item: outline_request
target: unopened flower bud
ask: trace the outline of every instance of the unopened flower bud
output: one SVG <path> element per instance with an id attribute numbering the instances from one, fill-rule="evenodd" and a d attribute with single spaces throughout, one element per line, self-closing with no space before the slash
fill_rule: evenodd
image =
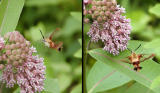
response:
<path id="1" fill-rule="evenodd" d="M 6 45 L 5 48 L 6 50 L 9 49 L 9 45 Z"/>
<path id="2" fill-rule="evenodd" d="M 23 37 L 22 39 L 21 37 L 19 40 L 20 43 L 23 43 L 24 41 Z"/>
<path id="3" fill-rule="evenodd" d="M 20 55 L 17 54 L 15 58 L 17 60 L 21 59 L 20 58 Z"/>
<path id="4" fill-rule="evenodd" d="M 14 61 L 13 64 L 14 66 L 18 66 L 18 62 L 16 61 Z"/>
<path id="5" fill-rule="evenodd" d="M 104 16 L 105 13 L 102 11 L 100 13 L 101 16 Z"/>
<path id="6" fill-rule="evenodd" d="M 26 47 L 26 44 L 24 42 L 22 45 L 21 43 L 21 48 Z"/>
<path id="7" fill-rule="evenodd" d="M 113 11 L 115 10 L 115 7 L 113 6 L 111 6 L 110 10 Z"/>
<path id="8" fill-rule="evenodd" d="M 11 64 L 11 60 L 9 59 L 7 59 L 7 64 Z"/>
<path id="9" fill-rule="evenodd" d="M 11 50 L 6 50 L 6 54 L 9 55 L 11 55 Z"/>
<path id="10" fill-rule="evenodd" d="M 94 16 L 98 16 L 99 15 L 99 11 L 95 11 L 94 14 Z"/>
<path id="11" fill-rule="evenodd" d="M 30 42 L 28 41 L 26 41 L 26 45 L 29 46 L 30 46 Z"/>
<path id="12" fill-rule="evenodd" d="M 107 10 L 107 6 L 103 6 L 103 9 L 104 11 Z"/>
<path id="13" fill-rule="evenodd" d="M 96 11 L 97 7 L 96 9 L 96 6 L 92 6 L 92 10 L 95 11 Z"/>
<path id="14" fill-rule="evenodd" d="M 10 47 L 10 49 L 15 49 L 15 45 L 13 44 L 11 44 Z"/>
<path id="15" fill-rule="evenodd" d="M 92 14 L 92 11 L 90 10 L 87 12 L 90 14 Z"/>
<path id="16" fill-rule="evenodd" d="M 2 61 L 3 60 L 1 55 L 0 57 L 0 61 Z"/>
<path id="17" fill-rule="evenodd" d="M 104 15 L 103 20 L 106 21 L 107 19 L 106 15 L 105 17 Z"/>
<path id="18" fill-rule="evenodd" d="M 97 1 L 97 5 L 101 6 L 102 4 L 102 2 L 101 1 Z"/>
<path id="19" fill-rule="evenodd" d="M 109 16 L 110 14 L 109 10 L 108 12 L 107 10 L 105 13 L 106 16 Z"/>
<path id="20" fill-rule="evenodd" d="M 106 4 L 106 0 L 103 0 L 102 3 L 103 6 L 107 5 Z"/>
<path id="21" fill-rule="evenodd" d="M 9 41 L 12 42 L 14 41 L 14 36 L 12 35 L 10 35 Z"/>
<path id="22" fill-rule="evenodd" d="M 29 52 L 29 48 L 27 46 L 25 49 L 26 54 L 27 53 Z"/>
<path id="23" fill-rule="evenodd" d="M 88 11 L 87 13 L 87 10 L 84 10 L 83 13 L 85 15 L 87 15 Z"/>
<path id="24" fill-rule="evenodd" d="M 19 63 L 22 63 L 24 61 L 21 59 L 20 58 Z"/>
<path id="25" fill-rule="evenodd" d="M 93 6 L 96 5 L 96 1 L 92 1 L 92 4 Z"/>
<path id="26" fill-rule="evenodd" d="M 3 54 L 2 57 L 3 60 L 7 60 L 5 59 L 7 58 L 5 54 Z"/>
<path id="27" fill-rule="evenodd" d="M 10 55 L 9 58 L 10 60 L 14 60 L 15 56 L 14 58 L 14 55 Z"/>
<path id="28" fill-rule="evenodd" d="M 19 42 L 16 43 L 16 48 L 20 48 L 21 46 Z"/>
<path id="29" fill-rule="evenodd" d="M 102 7 L 98 7 L 97 10 L 100 11 L 102 10 Z"/>
<path id="30" fill-rule="evenodd" d="M 89 23 L 89 19 L 87 18 L 85 18 L 84 21 L 85 23 Z"/>
<path id="31" fill-rule="evenodd" d="M 97 19 L 98 22 L 102 22 L 102 18 L 99 16 Z"/>
<path id="32" fill-rule="evenodd" d="M 26 58 L 26 55 L 23 53 L 22 55 L 21 53 L 21 57 L 22 59 Z"/>
<path id="33" fill-rule="evenodd" d="M 4 67 L 4 65 L 2 64 L 0 64 L 0 69 L 1 71 Z"/>
<path id="34" fill-rule="evenodd" d="M 95 19 L 97 17 L 94 15 L 92 15 L 92 19 Z"/>
<path id="35" fill-rule="evenodd" d="M 21 54 L 22 50 L 21 49 L 17 49 L 17 54 Z"/>
<path id="36" fill-rule="evenodd" d="M 109 7 L 113 4 L 110 2 L 106 2 L 106 6 Z"/>
<path id="37" fill-rule="evenodd" d="M 4 39 L 8 39 L 10 35 L 10 33 L 8 33 L 4 35 Z"/>
<path id="38" fill-rule="evenodd" d="M 17 54 L 17 50 L 12 50 L 12 54 L 15 55 Z"/>

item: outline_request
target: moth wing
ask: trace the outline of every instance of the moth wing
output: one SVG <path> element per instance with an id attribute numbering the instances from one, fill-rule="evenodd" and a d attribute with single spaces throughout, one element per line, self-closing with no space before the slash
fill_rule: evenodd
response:
<path id="1" fill-rule="evenodd" d="M 143 62 L 149 59 L 154 57 L 156 55 L 154 54 L 149 54 L 151 55 L 147 54 L 142 54 L 143 56 L 144 57 L 140 59 L 140 62 Z"/>
<path id="2" fill-rule="evenodd" d="M 56 32 L 59 31 L 59 28 L 56 28 L 55 31 L 53 31 L 49 37 L 49 38 L 51 41 L 53 37 Z"/>
<path id="3" fill-rule="evenodd" d="M 61 51 L 63 47 L 63 42 L 58 42 L 60 43 L 56 44 L 56 49 L 59 51 Z"/>

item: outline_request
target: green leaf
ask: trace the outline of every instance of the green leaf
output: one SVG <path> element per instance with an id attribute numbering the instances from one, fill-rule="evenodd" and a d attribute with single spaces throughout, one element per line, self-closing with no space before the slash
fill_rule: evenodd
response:
<path id="1" fill-rule="evenodd" d="M 144 49 L 145 48 L 150 51 L 151 51 L 155 54 L 156 54 L 160 55 L 160 42 L 159 44 L 160 40 L 160 39 L 155 39 L 150 42 L 144 45 Z"/>
<path id="2" fill-rule="evenodd" d="M 28 6 L 38 6 L 51 5 L 56 5 L 62 2 L 64 2 L 64 0 L 27 0 L 25 5 Z"/>
<path id="3" fill-rule="evenodd" d="M 18 88 L 12 93 L 20 93 L 20 88 Z"/>
<path id="4" fill-rule="evenodd" d="M 57 79 L 47 78 L 46 79 L 44 82 L 46 84 L 44 86 L 45 90 L 44 91 L 51 93 L 60 93 L 59 85 L 58 84 L 58 80 Z"/>
<path id="5" fill-rule="evenodd" d="M 82 48 L 80 48 L 80 49 L 75 52 L 74 57 L 81 58 L 82 58 Z M 81 47 L 82 47 L 82 39 L 80 39 L 82 38 L 78 39 L 78 43 L 79 42 Z"/>
<path id="6" fill-rule="evenodd" d="M 72 91 L 70 92 L 73 93 L 82 93 L 82 84 L 81 83 L 73 87 Z"/>
<path id="7" fill-rule="evenodd" d="M 139 83 L 135 82 L 137 83 L 134 83 L 134 84 L 130 86 L 128 84 L 126 91 L 122 93 L 135 93 L 135 89 L 136 91 L 136 93 L 145 93 L 149 92 L 150 93 L 155 93 L 153 91 Z"/>
<path id="8" fill-rule="evenodd" d="M 74 71 L 73 74 L 74 76 L 81 79 L 82 73 L 82 65 L 80 63 L 80 65 L 76 67 L 73 71 Z"/>
<path id="9" fill-rule="evenodd" d="M 126 83 L 130 82 L 131 80 L 128 76 L 124 75 L 124 74 L 117 71 L 110 76 L 102 81 L 93 91 L 94 92 L 100 92 L 112 89 L 113 88 L 121 86 Z M 111 72 L 115 70 L 111 67 L 103 63 L 98 61 L 99 62 L 96 62 L 90 71 L 87 78 L 87 90 L 90 90 L 96 83 L 107 75 Z"/>
<path id="10" fill-rule="evenodd" d="M 127 52 L 127 50 L 121 53 L 117 56 L 114 56 L 109 54 L 105 51 L 104 51 L 101 49 L 93 49 L 95 50 L 91 50 L 90 49 L 89 54 L 97 60 L 105 63 L 109 66 L 114 67 L 112 68 L 116 69 L 122 73 L 123 73 L 132 79 L 149 88 L 154 91 L 154 92 L 159 93 L 160 90 L 160 86 L 158 84 L 160 84 L 159 81 L 157 85 L 157 83 L 154 83 L 160 80 L 158 80 L 160 75 L 159 70 L 160 72 L 159 64 L 158 64 L 152 60 L 147 60 L 144 62 L 140 64 L 143 68 L 140 72 L 137 72 L 133 70 L 133 66 L 126 63 L 123 63 L 123 62 L 119 60 L 125 58 L 129 55 L 130 55 L 128 50 Z M 142 53 L 143 47 L 145 44 L 144 42 L 134 41 L 130 41 L 129 44 L 128 48 L 131 48 L 132 50 L 136 48 L 135 46 L 138 46 L 141 42 L 142 46 L 142 47 L 138 49 L 139 50 L 135 53 Z M 143 53 L 148 51 L 147 50 L 143 52 Z"/>
<path id="11" fill-rule="evenodd" d="M 148 41 L 153 39 L 154 37 L 155 39 L 155 34 L 152 27 L 148 27 L 148 25 L 144 30 L 139 33 L 138 34 L 137 36 L 139 39 L 146 40 Z"/>
<path id="12" fill-rule="evenodd" d="M 78 41 L 82 47 L 82 39 L 80 39 L 82 38 L 78 39 Z"/>
<path id="13" fill-rule="evenodd" d="M 41 34 L 40 31 L 41 30 L 43 35 L 45 36 L 43 37 L 47 37 L 45 35 L 45 28 L 44 24 L 40 23 L 38 25 L 34 26 L 33 26 L 28 30 L 30 31 L 26 31 L 27 36 L 29 37 L 34 41 L 42 41 L 42 39 L 43 39 Z"/>
<path id="14" fill-rule="evenodd" d="M 60 87 L 61 92 L 62 92 L 67 88 L 69 87 L 72 82 L 72 78 L 74 78 L 70 75 L 66 74 L 62 74 L 60 75 L 59 75 L 58 79 Z"/>
<path id="15" fill-rule="evenodd" d="M 13 31 L 15 30 L 20 16 L 22 10 L 24 5 L 25 0 L 2 0 L 0 7 L 0 31 L 1 31 L 0 33 L 3 35 L 8 32 Z"/>
<path id="16" fill-rule="evenodd" d="M 136 91 L 136 93 L 156 93 L 152 91 L 148 88 L 134 81 L 132 81 L 122 86 L 112 89 L 108 91 L 100 92 L 103 93 L 135 93 L 135 89 Z"/>
<path id="17" fill-rule="evenodd" d="M 66 21 L 64 26 L 62 30 L 63 30 L 62 35 L 63 36 L 68 37 L 72 35 L 77 32 L 78 31 L 76 30 L 81 31 L 82 27 L 81 22 L 80 22 L 74 18 L 73 17 L 69 17 Z"/>
<path id="18" fill-rule="evenodd" d="M 148 43 L 144 45 L 144 48 L 148 50 L 153 52 L 156 56 L 157 59 L 160 60 L 160 47 L 159 47 L 160 45 L 159 41 L 160 43 L 160 39 L 158 38 L 156 39 L 154 39 Z"/>
<path id="19" fill-rule="evenodd" d="M 135 32 L 133 33 L 141 31 L 146 27 L 148 23 L 151 19 L 151 17 L 141 10 L 137 10 L 129 13 L 127 13 L 127 17 L 131 19 L 131 23 L 132 29 L 133 31 L 131 32 Z"/>
<path id="20" fill-rule="evenodd" d="M 82 22 L 82 13 L 80 12 L 71 12 L 71 16 L 72 16 L 80 22 Z"/>
<path id="21" fill-rule="evenodd" d="M 74 55 L 74 57 L 81 58 L 82 58 L 82 49 L 80 48 Z"/>
<path id="22" fill-rule="evenodd" d="M 160 11 L 159 13 L 160 8 L 160 4 L 156 4 L 155 6 L 150 8 L 149 11 L 151 13 L 157 16 L 158 17 L 160 17 Z"/>

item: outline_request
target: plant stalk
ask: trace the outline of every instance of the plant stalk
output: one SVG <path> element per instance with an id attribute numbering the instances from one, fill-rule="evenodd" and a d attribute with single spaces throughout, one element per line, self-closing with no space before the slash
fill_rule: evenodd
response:
<path id="1" fill-rule="evenodd" d="M 86 65 L 88 57 L 88 52 L 91 42 L 91 40 L 88 41 L 90 42 L 88 42 L 85 54 L 85 58 L 83 62 L 83 92 L 86 93 L 87 93 L 86 79 Z"/>
<path id="2" fill-rule="evenodd" d="M 3 89 L 3 83 L 1 81 L 0 89 L 0 93 L 4 92 L 2 91 Z"/>

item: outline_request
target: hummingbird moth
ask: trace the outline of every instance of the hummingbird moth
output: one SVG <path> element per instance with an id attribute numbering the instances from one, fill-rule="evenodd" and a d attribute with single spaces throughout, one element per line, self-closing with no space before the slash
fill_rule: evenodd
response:
<path id="1" fill-rule="evenodd" d="M 129 60 L 130 61 L 124 60 L 120 60 L 123 62 L 131 64 L 134 66 L 134 70 L 137 71 L 141 70 L 142 68 L 140 65 L 141 62 L 145 62 L 144 61 L 149 59 L 155 56 L 155 54 L 152 54 L 147 57 L 145 57 L 143 56 L 147 54 L 136 54 L 135 51 L 139 49 L 138 48 L 142 47 L 141 46 L 141 43 L 133 52 L 131 49 L 127 48 L 131 53 L 131 55 L 127 57 Z"/>
<path id="2" fill-rule="evenodd" d="M 46 46 L 50 48 L 54 49 L 58 51 L 61 51 L 63 47 L 61 46 L 63 46 L 63 42 L 55 43 L 56 42 L 52 41 L 53 35 L 54 37 L 55 32 L 59 30 L 59 28 L 56 28 L 56 30 L 52 32 L 50 36 L 46 38 L 44 36 L 41 30 L 40 30 L 43 40 L 43 41 L 45 45 Z"/>

